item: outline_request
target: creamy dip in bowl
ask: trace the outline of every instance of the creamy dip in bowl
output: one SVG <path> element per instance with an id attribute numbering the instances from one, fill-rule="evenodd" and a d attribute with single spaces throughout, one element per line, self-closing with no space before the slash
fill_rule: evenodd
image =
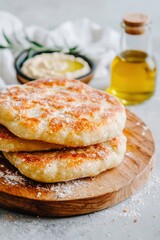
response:
<path id="1" fill-rule="evenodd" d="M 22 83 L 23 83 L 34 80 L 39 78 L 50 77 L 64 77 L 81 80 L 82 81 L 86 83 L 88 83 L 92 78 L 94 74 L 95 66 L 94 62 L 90 59 L 89 59 L 85 56 L 78 54 L 71 54 L 60 52 L 47 51 L 43 51 L 35 52 L 31 58 L 27 59 L 27 50 L 25 50 L 16 58 L 15 62 L 15 66 L 17 73 L 17 79 Z"/>
<path id="2" fill-rule="evenodd" d="M 72 78 L 77 78 L 89 73 L 91 69 L 87 61 L 79 57 L 75 57 L 74 55 L 71 55 L 60 52 L 55 52 L 51 53 L 45 53 L 39 54 L 25 61 L 23 65 L 22 66 L 21 71 L 26 75 L 31 78 L 51 77 L 58 76 L 62 76 Z"/>

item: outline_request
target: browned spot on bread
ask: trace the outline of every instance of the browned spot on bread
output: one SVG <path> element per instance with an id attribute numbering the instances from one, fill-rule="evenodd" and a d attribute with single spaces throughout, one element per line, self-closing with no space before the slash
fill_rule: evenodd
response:
<path id="1" fill-rule="evenodd" d="M 45 86 L 49 87 L 58 86 L 65 86 L 67 82 L 66 78 L 65 80 L 64 78 L 63 81 L 59 81 L 59 79 L 57 78 L 54 79 L 54 83 L 53 81 L 46 81 L 51 79 L 49 79 L 45 78 L 47 79 L 41 79 L 36 85 L 37 88 L 43 88 Z M 30 86 L 34 85 L 34 84 L 33 82 L 29 82 L 28 84 L 27 82 L 28 86 Z"/>
<path id="2" fill-rule="evenodd" d="M 49 127 L 50 131 L 54 133 L 55 132 L 60 131 L 63 127 L 63 125 L 65 121 L 61 119 L 53 118 L 52 118 L 49 123 Z"/>
<path id="3" fill-rule="evenodd" d="M 119 141 L 119 139 L 118 138 L 114 138 L 110 140 L 108 140 L 109 145 L 110 143 L 114 149 L 118 149 Z"/>
<path id="4" fill-rule="evenodd" d="M 89 106 L 81 105 L 83 106 L 73 108 L 72 111 L 66 111 L 66 113 L 76 118 L 78 118 L 83 115 L 87 115 L 91 117 L 94 117 L 94 114 L 99 111 L 99 107 L 96 105 L 87 105 Z"/>
<path id="5" fill-rule="evenodd" d="M 75 131 L 77 134 L 83 132 L 94 130 L 94 128 L 97 126 L 93 125 L 95 124 L 85 118 L 82 118 L 80 119 L 75 122 L 73 127 Z"/>
<path id="6" fill-rule="evenodd" d="M 23 126 L 23 127 L 32 129 L 35 133 L 36 132 L 38 124 L 40 123 L 40 120 L 36 118 L 33 118 L 25 116 L 23 117 L 24 119 L 24 121 L 19 124 Z"/>
<path id="7" fill-rule="evenodd" d="M 10 132 L 9 131 L 7 128 L 0 124 L 0 138 L 3 139 L 9 139 L 7 140 L 13 139 L 14 135 Z"/>

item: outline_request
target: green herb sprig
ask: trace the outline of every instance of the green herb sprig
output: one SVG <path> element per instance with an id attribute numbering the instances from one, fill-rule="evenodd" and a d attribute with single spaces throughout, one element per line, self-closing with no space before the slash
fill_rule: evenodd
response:
<path id="1" fill-rule="evenodd" d="M 79 47 L 77 46 L 72 47 L 64 50 L 62 47 L 56 46 L 53 48 L 49 48 L 43 45 L 36 41 L 34 41 L 28 38 L 28 36 L 25 36 L 25 40 L 29 43 L 30 47 L 28 49 L 27 47 L 28 52 L 27 59 L 33 57 L 34 52 L 37 51 L 51 51 L 62 52 L 70 54 L 79 54 L 80 52 Z M 6 43 L 5 45 L 0 44 L 0 50 L 9 49 L 13 51 L 13 52 L 25 50 L 26 48 L 24 48 L 20 42 L 16 39 L 16 45 L 3 31 L 3 36 Z"/>

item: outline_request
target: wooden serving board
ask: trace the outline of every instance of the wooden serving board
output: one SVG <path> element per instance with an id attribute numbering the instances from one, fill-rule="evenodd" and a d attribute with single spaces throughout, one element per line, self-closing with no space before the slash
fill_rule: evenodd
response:
<path id="1" fill-rule="evenodd" d="M 14 167 L 9 164 L 7 160 L 0 153 L 0 206 L 6 208 L 17 211 L 42 216 L 58 217 L 85 214 L 101 210 L 114 205 L 129 197 L 136 192 L 136 190 L 145 184 L 149 176 L 153 166 L 154 143 L 151 132 L 143 122 L 127 109 L 127 123 L 124 132 L 127 137 L 127 151 L 122 164 L 118 167 L 108 171 L 106 171 L 95 177 L 76 180 L 64 183 L 50 184 L 38 183 L 22 176 Z"/>

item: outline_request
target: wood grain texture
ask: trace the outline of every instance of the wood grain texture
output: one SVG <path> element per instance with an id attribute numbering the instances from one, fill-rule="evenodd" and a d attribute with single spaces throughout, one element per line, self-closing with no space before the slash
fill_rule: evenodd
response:
<path id="1" fill-rule="evenodd" d="M 127 109 L 127 121 L 124 133 L 127 137 L 127 151 L 122 164 L 118 167 L 102 173 L 96 177 L 76 180 L 64 183 L 52 184 L 37 183 L 23 176 L 12 166 L 8 162 L 0 153 L 0 206 L 6 208 L 11 209 L 15 211 L 24 212 L 41 216 L 57 217 L 79 215 L 93 212 L 101 210 L 114 205 L 129 197 L 136 192 L 137 189 L 144 185 L 147 181 L 153 166 L 154 143 L 151 132 L 143 122 Z"/>

